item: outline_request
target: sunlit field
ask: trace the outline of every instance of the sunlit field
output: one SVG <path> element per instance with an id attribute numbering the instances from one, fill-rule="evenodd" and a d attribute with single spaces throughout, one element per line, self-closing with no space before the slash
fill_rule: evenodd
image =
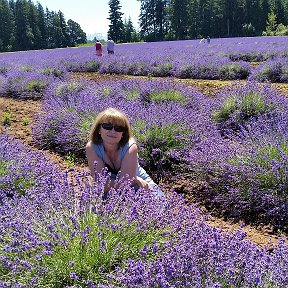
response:
<path id="1" fill-rule="evenodd" d="M 42 105 L 32 122 L 23 120 L 23 125 L 29 127 L 33 140 L 33 146 L 7 135 L 13 119 L 10 111 L 0 111 L 0 122 L 4 129 L 0 141 L 0 287 L 216 287 L 288 287 L 288 246 L 285 238 L 279 238 L 278 245 L 260 246 L 247 239 L 244 231 L 225 232 L 209 225 L 201 207 L 216 216 L 252 225 L 270 227 L 273 235 L 288 234 L 288 97 L 285 89 L 280 91 L 275 85 L 288 85 L 288 37 L 254 37 L 247 38 L 211 39 L 210 44 L 194 40 L 116 45 L 114 55 L 95 56 L 95 47 L 87 47 L 8 53 L 0 54 L 0 98 L 18 100 L 19 108 L 27 101 L 35 100 Z M 109 176 L 103 171 L 94 182 L 85 168 L 73 170 L 73 165 L 86 163 L 84 149 L 91 125 L 99 112 L 108 107 L 118 108 L 128 116 L 139 147 L 140 163 L 159 184 L 165 193 L 165 200 L 144 191 L 136 192 L 124 180 L 117 189 L 111 189 L 108 199 L 103 199 L 104 184 Z M 196 79 L 230 84 L 220 86 L 215 93 L 206 93 L 186 83 L 183 79 Z M 44 150 L 53 152 L 70 161 L 70 169 L 63 169 L 46 157 Z M 169 184 L 181 180 L 189 186 L 190 200 L 169 188 Z M 91 75 L 104 75 L 95 81 L 91 80 Z"/>

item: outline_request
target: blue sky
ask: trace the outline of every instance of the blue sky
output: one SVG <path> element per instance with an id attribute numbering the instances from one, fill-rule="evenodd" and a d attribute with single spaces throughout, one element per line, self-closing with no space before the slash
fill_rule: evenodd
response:
<path id="1" fill-rule="evenodd" d="M 60 10 L 63 12 L 66 20 L 71 19 L 79 24 L 83 30 L 88 35 L 98 33 L 103 34 L 101 35 L 106 36 L 108 30 L 109 20 L 107 20 L 109 9 L 108 4 L 109 0 L 84 0 L 80 1 L 66 0 L 33 0 L 34 3 L 40 2 L 44 9 L 47 7 L 50 11 L 54 11 L 58 12 Z M 140 11 L 140 2 L 136 0 L 119 0 L 122 7 L 120 11 L 124 13 L 122 20 L 123 19 L 131 17 L 134 27 L 139 28 L 138 18 Z"/>

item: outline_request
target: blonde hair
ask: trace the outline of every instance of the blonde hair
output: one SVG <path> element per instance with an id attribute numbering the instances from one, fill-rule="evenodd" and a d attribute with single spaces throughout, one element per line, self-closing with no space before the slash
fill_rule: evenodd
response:
<path id="1" fill-rule="evenodd" d="M 131 127 L 128 119 L 126 115 L 119 110 L 114 108 L 108 108 L 98 114 L 91 128 L 90 133 L 90 139 L 94 144 L 98 144 L 102 143 L 102 138 L 100 134 L 99 133 L 101 126 L 102 123 L 112 123 L 113 125 L 117 124 L 123 126 L 125 130 L 124 131 L 121 139 L 119 143 L 119 147 L 125 145 L 129 140 L 132 136 Z"/>

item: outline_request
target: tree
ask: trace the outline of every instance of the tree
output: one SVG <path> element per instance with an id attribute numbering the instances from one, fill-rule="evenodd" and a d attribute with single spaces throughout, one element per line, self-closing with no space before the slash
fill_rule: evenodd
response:
<path id="1" fill-rule="evenodd" d="M 124 20 L 123 27 L 123 42 L 130 42 L 134 41 L 132 39 L 134 36 L 136 32 L 135 28 L 134 27 L 130 16 L 127 21 L 127 19 Z"/>
<path id="2" fill-rule="evenodd" d="M 74 21 L 70 19 L 69 19 L 67 23 L 68 27 L 69 45 L 70 46 L 74 47 L 75 46 L 78 44 L 86 43 L 87 42 L 87 38 L 86 34 L 81 28 L 79 24 Z"/>
<path id="3" fill-rule="evenodd" d="M 42 38 L 38 39 L 38 45 L 39 49 L 47 48 L 48 45 L 47 40 L 47 29 L 45 21 L 45 13 L 42 5 L 38 2 L 37 4 L 38 20 L 38 26 L 40 33 L 41 37 Z"/>
<path id="4" fill-rule="evenodd" d="M 17 0 L 15 4 L 15 18 L 16 32 L 15 37 L 16 35 L 16 41 L 15 46 L 16 50 L 29 50 L 33 48 L 34 42 L 35 40 L 34 35 L 32 29 L 30 25 L 29 16 L 29 3 L 25 0 Z"/>
<path id="5" fill-rule="evenodd" d="M 69 40 L 68 27 L 65 20 L 64 14 L 59 10 L 58 12 L 59 22 L 59 26 L 61 30 L 62 40 L 61 46 L 59 47 L 67 47 L 69 44 Z"/>
<path id="6" fill-rule="evenodd" d="M 0 0 L 0 51 L 8 51 L 12 50 L 14 44 L 15 34 L 15 26 L 14 17 L 12 11 L 9 6 L 8 2 L 5 0 Z"/>
<path id="7" fill-rule="evenodd" d="M 272 10 L 268 15 L 267 25 L 265 31 L 264 30 L 263 35 L 267 36 L 271 36 L 275 35 L 277 26 L 277 19 L 276 21 L 277 16 Z"/>
<path id="8" fill-rule="evenodd" d="M 141 35 L 145 40 L 152 41 L 156 41 L 163 40 L 164 36 L 167 32 L 168 21 L 167 18 L 167 0 L 138 0 L 141 2 L 139 19 L 140 23 Z"/>
<path id="9" fill-rule="evenodd" d="M 108 20 L 110 20 L 109 30 L 108 33 L 109 35 L 116 43 L 122 41 L 123 28 L 123 24 L 122 17 L 123 13 L 120 11 L 121 7 L 119 0 L 109 0 L 109 7 L 110 7 Z"/>
<path id="10" fill-rule="evenodd" d="M 33 42 L 33 47 L 32 45 L 31 49 L 40 49 L 41 47 L 41 41 L 42 37 L 41 32 L 39 28 L 40 27 L 39 22 L 40 20 L 37 8 L 32 4 L 30 0 L 29 1 L 29 21 L 29 25 L 31 28 L 33 36 L 34 41 Z"/>
<path id="11" fill-rule="evenodd" d="M 186 38 L 188 34 L 189 24 L 189 11 L 188 7 L 189 1 L 187 0 L 172 0 L 170 4 L 170 8 L 169 13 L 170 11 L 171 30 L 172 30 L 174 34 L 176 39 L 184 39 Z"/>
<path id="12" fill-rule="evenodd" d="M 188 36 L 190 39 L 197 38 L 197 37 L 199 34 L 198 29 L 199 31 L 199 23 L 198 4 L 198 0 L 189 0 L 188 3 L 187 12 L 188 16 L 187 21 L 187 32 Z M 184 8 L 185 10 L 185 5 Z"/>
<path id="13" fill-rule="evenodd" d="M 260 10 L 258 14 L 258 19 L 260 30 L 262 30 L 262 32 L 265 28 L 267 19 L 267 16 L 270 11 L 270 9 L 269 0 L 259 0 Z"/>
<path id="14" fill-rule="evenodd" d="M 211 24 L 212 17 L 211 12 L 211 5 L 210 0 L 199 0 L 198 4 L 199 24 L 200 28 L 198 32 L 201 36 L 207 37 L 208 34 L 209 36 L 211 29 Z"/>

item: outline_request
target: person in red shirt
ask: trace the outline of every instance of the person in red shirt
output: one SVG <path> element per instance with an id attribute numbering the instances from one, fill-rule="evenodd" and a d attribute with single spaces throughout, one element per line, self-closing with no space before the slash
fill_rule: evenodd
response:
<path id="1" fill-rule="evenodd" d="M 103 52 L 102 45 L 99 40 L 96 40 L 96 45 L 95 43 L 96 51 L 96 56 L 102 56 Z"/>

